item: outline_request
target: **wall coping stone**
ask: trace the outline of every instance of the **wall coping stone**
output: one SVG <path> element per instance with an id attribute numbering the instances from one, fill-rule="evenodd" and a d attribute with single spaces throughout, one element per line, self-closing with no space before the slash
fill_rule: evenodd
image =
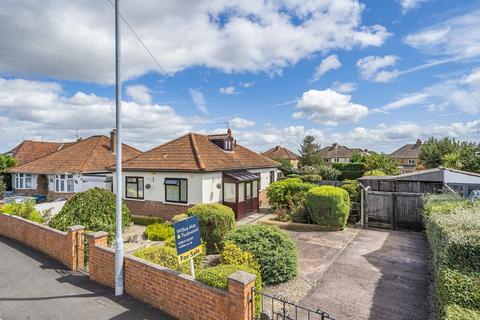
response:
<path id="1" fill-rule="evenodd" d="M 80 225 L 75 225 L 70 227 L 66 230 L 71 231 L 75 231 L 84 230 L 85 228 L 84 226 Z"/>
<path id="2" fill-rule="evenodd" d="M 87 237 L 90 238 L 99 238 L 101 237 L 108 236 L 108 232 L 102 231 L 98 231 L 96 232 L 87 232 Z"/>
<path id="3" fill-rule="evenodd" d="M 239 270 L 232 274 L 227 277 L 227 278 L 229 281 L 233 281 L 244 285 L 247 285 L 256 280 L 256 275 L 243 271 Z"/>

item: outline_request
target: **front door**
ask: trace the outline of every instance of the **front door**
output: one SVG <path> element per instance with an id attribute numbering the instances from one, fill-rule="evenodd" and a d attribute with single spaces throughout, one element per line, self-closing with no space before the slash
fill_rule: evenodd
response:
<path id="1" fill-rule="evenodd" d="M 48 193 L 48 179 L 46 175 L 40 175 L 38 176 L 37 185 L 37 192 L 41 195 L 47 195 Z"/>
<path id="2" fill-rule="evenodd" d="M 253 202 L 252 185 L 252 181 L 249 181 L 245 183 L 245 190 L 246 212 L 252 212 L 253 210 Z"/>

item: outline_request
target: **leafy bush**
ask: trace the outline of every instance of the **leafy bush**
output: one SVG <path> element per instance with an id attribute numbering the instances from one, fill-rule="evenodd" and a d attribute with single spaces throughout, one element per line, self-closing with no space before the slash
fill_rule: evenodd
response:
<path id="1" fill-rule="evenodd" d="M 228 282 L 227 277 L 239 270 L 247 272 L 256 275 L 255 288 L 257 292 L 261 292 L 262 286 L 262 279 L 260 274 L 255 270 L 244 265 L 227 265 L 223 264 L 214 267 L 206 268 L 197 273 L 196 278 L 197 280 L 210 286 L 216 288 L 226 290 L 228 289 Z M 255 304 L 257 313 L 259 313 L 261 309 L 261 295 L 257 294 L 255 298 Z"/>
<path id="2" fill-rule="evenodd" d="M 285 282 L 291 279 L 297 275 L 297 268 L 298 264 L 297 257 L 297 250 L 294 243 L 285 232 L 281 231 L 278 227 L 258 224 L 254 225 L 246 225 L 228 234 L 225 238 L 225 242 L 231 241 L 241 249 L 251 253 L 257 260 L 260 265 L 262 278 L 264 282 L 268 284 Z"/>
<path id="3" fill-rule="evenodd" d="M 304 165 L 299 169 L 299 173 L 302 175 L 317 175 L 319 172 L 319 170 L 317 166 Z"/>
<path id="4" fill-rule="evenodd" d="M 352 163 L 333 163 L 332 166 L 333 168 L 338 170 L 342 172 L 339 178 L 341 180 L 353 180 L 362 177 L 365 171 L 365 164 L 361 162 L 356 162 Z"/>
<path id="5" fill-rule="evenodd" d="M 190 264 L 186 262 L 179 264 L 175 248 L 164 246 L 151 246 L 149 247 L 143 248 L 136 251 L 133 255 L 137 257 L 156 264 L 160 265 L 185 274 L 190 274 Z M 205 256 L 203 253 L 194 258 L 195 270 L 201 270 L 203 260 Z"/>
<path id="6" fill-rule="evenodd" d="M 173 236 L 174 232 L 174 230 L 171 226 L 159 223 L 155 223 L 157 224 L 152 224 L 147 226 L 145 232 L 144 232 L 148 240 L 157 241 L 162 241 L 168 238 Z"/>
<path id="7" fill-rule="evenodd" d="M 235 216 L 233 210 L 225 205 L 217 204 L 199 204 L 187 210 L 187 216 L 198 215 L 199 219 L 201 238 L 205 242 L 207 251 L 209 253 L 213 253 L 218 252 L 221 248 L 221 243 L 225 235 L 229 232 L 235 229 Z"/>
<path id="8" fill-rule="evenodd" d="M 360 200 L 360 188 L 359 184 L 357 180 L 346 180 L 347 183 L 346 183 L 341 186 L 340 187 L 348 192 L 349 196 L 351 202 L 359 202 Z"/>
<path id="9" fill-rule="evenodd" d="M 222 264 L 235 265 L 244 265 L 249 267 L 259 273 L 261 272 L 260 266 L 257 260 L 250 252 L 242 250 L 236 245 L 232 242 L 227 241 L 225 244 L 223 250 L 221 254 L 221 260 Z"/>
<path id="10" fill-rule="evenodd" d="M 318 174 L 325 180 L 336 180 L 341 176 L 342 172 L 334 168 L 325 166 L 321 166 L 318 170 Z"/>
<path id="11" fill-rule="evenodd" d="M 304 204 L 307 191 L 316 185 L 313 184 L 302 182 L 301 179 L 293 178 L 274 182 L 269 185 L 267 189 L 267 194 L 271 205 L 280 221 L 290 221 L 295 216 L 304 208 Z"/>
<path id="12" fill-rule="evenodd" d="M 366 171 L 364 175 L 365 176 L 387 176 L 387 174 L 381 170 L 375 169 L 374 170 Z"/>
<path id="13" fill-rule="evenodd" d="M 150 216 L 146 216 L 132 215 L 132 217 L 131 218 L 134 223 L 134 224 L 147 226 L 152 224 L 159 223 L 164 223 L 164 219 L 160 217 Z"/>
<path id="14" fill-rule="evenodd" d="M 188 215 L 184 213 L 180 214 L 178 214 L 173 216 L 171 220 L 172 224 L 174 223 L 185 219 L 188 218 Z"/>
<path id="15" fill-rule="evenodd" d="M 35 203 L 32 199 L 22 203 L 15 203 L 15 202 L 7 204 L 0 208 L 0 212 L 6 213 L 6 214 L 19 216 L 26 219 L 37 222 L 42 223 L 43 219 L 40 212 L 39 212 L 34 208 Z"/>
<path id="16" fill-rule="evenodd" d="M 432 252 L 432 263 L 434 268 L 436 293 L 441 319 L 469 319 L 480 318 L 480 202 L 473 202 L 454 195 L 443 194 L 426 196 L 423 216 L 426 233 Z"/>
<path id="17" fill-rule="evenodd" d="M 294 174 L 289 174 L 285 177 L 288 178 L 300 178 L 301 176 L 300 174 L 292 173 Z"/>
<path id="18" fill-rule="evenodd" d="M 172 248 L 176 248 L 175 241 L 175 237 L 174 235 L 168 238 L 164 241 L 164 246 L 170 247 Z"/>
<path id="19" fill-rule="evenodd" d="M 306 175 L 300 176 L 300 179 L 304 182 L 313 183 L 317 183 L 322 180 L 322 177 L 320 175 L 316 174 L 311 174 L 313 175 Z"/>
<path id="20" fill-rule="evenodd" d="M 349 213 L 350 202 L 348 193 L 343 189 L 332 186 L 321 186 L 310 189 L 306 198 L 306 207 L 308 212 L 309 218 L 313 223 L 331 227 L 335 229 L 344 229 L 346 225 Z"/>
<path id="21" fill-rule="evenodd" d="M 108 232 L 110 241 L 114 239 L 115 233 L 115 222 L 116 218 L 115 213 L 116 202 L 115 195 L 110 190 L 94 188 L 89 190 L 75 194 L 72 198 L 68 200 L 59 213 L 50 220 L 49 226 L 59 230 L 66 231 L 68 227 L 75 225 L 80 225 L 84 226 L 86 230 L 93 231 L 104 231 Z M 131 218 L 129 210 L 123 202 L 122 209 L 122 227 L 125 228 L 130 224 Z"/>

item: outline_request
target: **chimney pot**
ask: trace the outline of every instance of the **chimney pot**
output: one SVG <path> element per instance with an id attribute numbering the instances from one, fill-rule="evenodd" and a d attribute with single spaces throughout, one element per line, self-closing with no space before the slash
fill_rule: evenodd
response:
<path id="1" fill-rule="evenodd" d="M 421 139 L 417 139 L 416 141 L 416 145 L 419 146 L 422 144 L 422 140 Z"/>

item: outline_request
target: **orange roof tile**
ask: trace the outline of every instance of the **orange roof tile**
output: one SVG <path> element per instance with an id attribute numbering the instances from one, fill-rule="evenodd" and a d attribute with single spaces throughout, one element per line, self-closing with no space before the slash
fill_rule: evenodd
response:
<path id="1" fill-rule="evenodd" d="M 98 172 L 106 171 L 107 167 L 112 166 L 115 162 L 115 155 L 110 149 L 110 138 L 103 136 L 93 136 L 82 140 L 67 147 L 22 165 L 9 169 L 13 173 L 44 173 L 42 174 L 55 173 Z M 142 153 L 133 147 L 123 144 L 122 155 L 124 159 L 129 159 L 136 156 Z"/>
<path id="2" fill-rule="evenodd" d="M 34 141 L 30 140 L 24 140 L 24 141 L 8 152 L 6 153 L 11 155 L 17 160 L 17 166 L 24 164 L 37 159 L 44 156 L 57 151 L 65 147 L 69 146 L 76 142 L 69 142 L 65 143 L 61 142 Z"/>
<path id="3" fill-rule="evenodd" d="M 225 151 L 210 140 L 209 136 L 195 133 L 189 133 L 159 146 L 129 160 L 124 161 L 122 166 L 123 170 L 130 171 L 195 171 L 215 171 L 240 169 L 267 168 L 279 167 L 280 164 L 270 159 L 239 145 L 234 146 L 232 151 Z"/>

